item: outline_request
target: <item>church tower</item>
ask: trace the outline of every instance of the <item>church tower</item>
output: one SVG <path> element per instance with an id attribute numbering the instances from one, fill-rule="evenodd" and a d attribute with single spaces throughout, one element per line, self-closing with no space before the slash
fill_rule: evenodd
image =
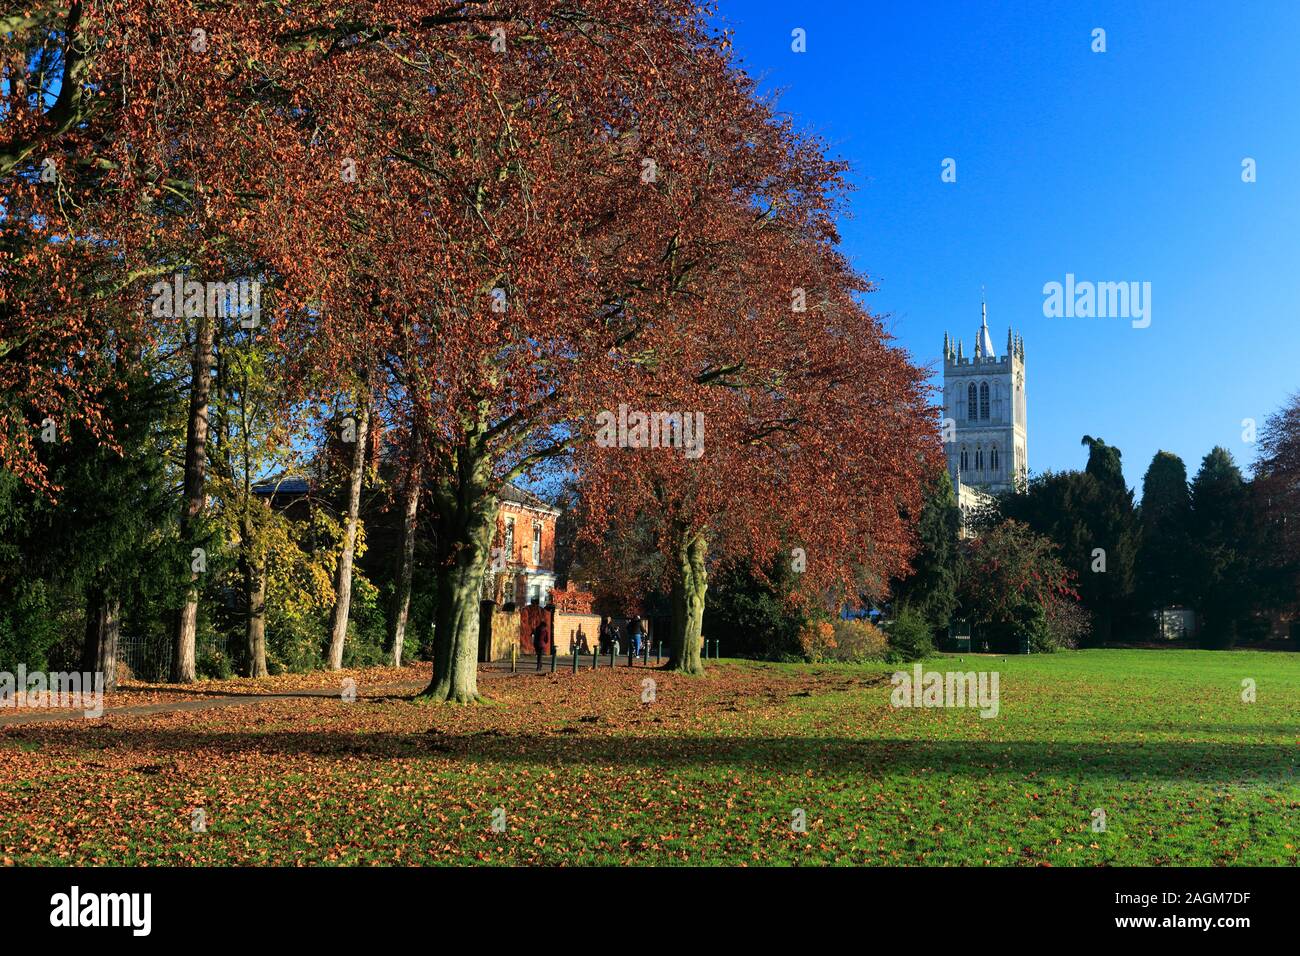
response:
<path id="1" fill-rule="evenodd" d="M 982 302 L 982 320 L 974 345 L 974 356 L 967 357 L 960 339 L 954 345 L 946 332 L 944 339 L 944 435 L 948 469 L 960 498 L 961 484 L 993 494 L 1022 489 L 1028 477 L 1024 339 L 1008 329 L 1006 353 L 997 358 L 987 324 L 987 308 Z"/>

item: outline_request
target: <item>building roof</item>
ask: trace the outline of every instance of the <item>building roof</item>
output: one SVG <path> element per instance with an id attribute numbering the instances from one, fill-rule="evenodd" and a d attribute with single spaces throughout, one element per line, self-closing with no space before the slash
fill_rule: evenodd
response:
<path id="1" fill-rule="evenodd" d="M 506 483 L 501 487 L 500 498 L 501 503 L 508 503 L 518 505 L 535 510 L 558 515 L 560 511 L 535 494 L 519 487 L 513 483 Z"/>
<path id="2" fill-rule="evenodd" d="M 252 489 L 253 493 L 260 495 L 293 494 L 308 494 L 310 490 L 310 482 L 307 477 L 299 475 L 281 474 L 264 479 L 253 484 Z"/>

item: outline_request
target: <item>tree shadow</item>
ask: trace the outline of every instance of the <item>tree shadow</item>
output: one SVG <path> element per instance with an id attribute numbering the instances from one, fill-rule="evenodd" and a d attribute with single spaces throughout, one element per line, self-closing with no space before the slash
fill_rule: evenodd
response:
<path id="1" fill-rule="evenodd" d="M 1111 778 L 1125 780 L 1188 780 L 1207 783 L 1299 782 L 1300 749 L 1292 744 L 1187 742 L 1089 742 L 881 739 L 814 737 L 608 735 L 570 726 L 559 731 L 522 734 L 495 729 L 455 734 L 435 730 L 413 733 L 334 731 L 212 731 L 180 728 L 146 729 L 88 723 L 82 726 L 13 727 L 3 740 L 84 749 L 136 750 L 151 753 L 264 753 L 356 759 L 428 758 L 509 765 L 588 766 L 671 769 L 724 767 L 792 773 L 812 772 L 860 773 L 868 777 L 894 773 L 989 776 L 1001 774 Z"/>

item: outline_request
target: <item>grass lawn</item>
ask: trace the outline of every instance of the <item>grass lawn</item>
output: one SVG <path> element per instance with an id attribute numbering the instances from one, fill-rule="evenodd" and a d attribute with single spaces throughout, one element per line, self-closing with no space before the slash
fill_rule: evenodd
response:
<path id="1" fill-rule="evenodd" d="M 1073 652 L 1048 656 L 935 658 L 927 669 L 999 671 L 1000 715 L 983 720 L 976 709 L 893 709 L 888 665 L 816 666 L 719 662 L 697 679 L 627 668 L 538 676 L 483 674 L 480 687 L 494 703 L 480 708 L 423 707 L 382 687 L 427 679 L 427 667 L 359 672 L 357 701 L 304 697 L 208 710 L 0 727 L 0 854 L 5 864 L 427 864 L 480 862 L 562 864 L 971 864 L 975 865 L 1226 864 L 1298 865 L 1300 854 L 1300 654 L 1134 650 Z M 309 675 L 300 686 L 338 686 L 336 676 Z M 642 680 L 656 680 L 655 702 L 642 704 Z M 1256 682 L 1257 702 L 1241 701 L 1244 678 Z M 193 809 L 202 807 L 207 832 L 192 832 Z M 1106 832 L 1092 831 L 1093 809 L 1106 812 Z M 255 684 L 235 681 L 219 688 L 249 694 Z M 796 808 L 806 815 L 806 833 L 791 829 Z M 493 832 L 494 809 L 504 810 L 505 832 Z M 277 693 L 292 689 L 293 681 L 277 678 Z"/>

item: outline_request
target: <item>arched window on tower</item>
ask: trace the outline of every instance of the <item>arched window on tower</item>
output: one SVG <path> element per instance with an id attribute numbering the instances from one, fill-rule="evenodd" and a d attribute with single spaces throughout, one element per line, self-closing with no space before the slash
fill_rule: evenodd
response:
<path id="1" fill-rule="evenodd" d="M 987 383 L 981 383 L 979 391 L 979 399 L 980 413 L 979 418 L 982 420 L 988 420 L 990 415 L 989 388 Z"/>
<path id="2" fill-rule="evenodd" d="M 982 447 L 977 447 L 975 454 L 975 463 L 976 471 L 981 472 L 984 470 L 984 464 L 983 451 Z"/>
<path id="3" fill-rule="evenodd" d="M 960 452 L 960 469 L 965 472 L 969 467 L 968 453 L 967 448 L 963 445 Z"/>
<path id="4" fill-rule="evenodd" d="M 976 385 L 972 382 L 968 388 L 968 399 L 967 403 L 968 411 L 968 420 L 974 421 L 978 419 L 978 402 Z"/>
<path id="5" fill-rule="evenodd" d="M 997 446 L 995 445 L 991 448 L 990 457 L 990 462 L 991 470 L 996 474 L 999 470 L 999 454 Z"/>

